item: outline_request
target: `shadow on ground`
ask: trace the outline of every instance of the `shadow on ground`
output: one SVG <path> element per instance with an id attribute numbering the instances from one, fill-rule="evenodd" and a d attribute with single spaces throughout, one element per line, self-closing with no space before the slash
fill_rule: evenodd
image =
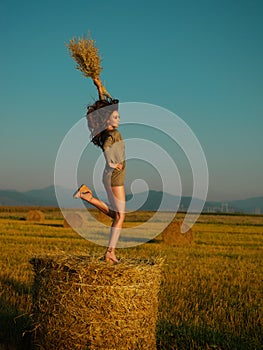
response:
<path id="1" fill-rule="evenodd" d="M 32 332 L 30 332 L 32 329 L 32 322 L 29 314 L 25 314 L 22 310 L 19 309 L 19 299 L 21 296 L 30 294 L 30 290 L 28 286 L 9 277 L 0 278 L 0 282 L 2 291 L 0 299 L 0 350 L 32 350 Z"/>

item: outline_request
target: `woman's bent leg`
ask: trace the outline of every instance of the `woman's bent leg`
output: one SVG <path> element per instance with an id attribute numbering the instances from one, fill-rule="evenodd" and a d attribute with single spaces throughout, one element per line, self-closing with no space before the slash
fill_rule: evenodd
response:
<path id="1" fill-rule="evenodd" d="M 84 200 L 92 205 L 101 211 L 105 214 L 114 219 L 115 215 L 115 212 L 109 208 L 109 207 L 106 203 L 101 200 L 97 198 L 94 198 L 90 193 L 84 194 L 86 193 L 82 193 L 80 197 L 83 201 Z"/>

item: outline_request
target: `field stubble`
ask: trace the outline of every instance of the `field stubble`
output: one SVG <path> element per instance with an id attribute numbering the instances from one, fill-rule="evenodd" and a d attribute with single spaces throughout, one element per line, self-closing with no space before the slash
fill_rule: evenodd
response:
<path id="1" fill-rule="evenodd" d="M 145 258 L 159 256 L 165 257 L 165 263 L 163 267 L 163 279 L 159 297 L 159 314 L 157 326 L 157 349 L 262 349 L 262 290 L 263 270 L 262 261 L 263 239 L 263 216 L 202 215 L 193 228 L 194 234 L 194 243 L 189 246 L 168 246 L 163 244 L 160 236 L 148 243 L 132 248 L 119 249 L 118 254 L 124 258 L 140 257 Z M 103 256 L 105 248 L 89 242 L 77 234 L 70 228 L 63 228 L 63 218 L 58 210 L 46 209 L 44 223 L 37 223 L 24 221 L 27 208 L 13 208 L 9 210 L 1 208 L 0 215 L 1 250 L 0 263 L 0 349 L 30 349 L 30 333 L 31 323 L 30 316 L 32 299 L 31 290 L 34 276 L 29 259 L 50 254 L 90 255 Z M 137 218 L 137 223 L 148 217 L 149 213 L 139 212 Z"/>

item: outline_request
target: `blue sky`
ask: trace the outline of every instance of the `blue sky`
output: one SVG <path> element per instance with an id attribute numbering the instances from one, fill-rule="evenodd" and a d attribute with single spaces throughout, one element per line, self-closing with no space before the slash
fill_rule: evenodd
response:
<path id="1" fill-rule="evenodd" d="M 0 188 L 23 190 L 46 187 L 53 183 L 54 164 L 60 143 L 67 132 L 85 113 L 85 107 L 97 95 L 92 81 L 83 77 L 68 54 L 65 44 L 74 36 L 79 37 L 90 31 L 103 57 L 103 69 L 101 77 L 110 93 L 124 102 L 144 102 L 158 105 L 175 113 L 189 125 L 199 139 L 206 155 L 210 176 L 209 199 L 229 200 L 263 195 L 263 164 L 262 159 L 263 139 L 262 135 L 263 125 L 263 71 L 262 67 L 263 57 L 262 35 L 263 31 L 263 1 L 216 1 L 212 0 L 164 1 L 78 1 L 26 1 L 2 0 L 0 6 L 0 27 L 1 45 L 0 68 L 1 79 L 0 84 L 1 102 L 0 109 L 1 125 L 0 134 L 1 146 L 0 157 L 1 167 Z"/>

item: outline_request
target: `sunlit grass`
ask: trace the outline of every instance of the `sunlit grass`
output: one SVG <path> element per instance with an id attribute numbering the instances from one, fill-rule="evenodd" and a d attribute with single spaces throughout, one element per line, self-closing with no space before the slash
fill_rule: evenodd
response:
<path id="1" fill-rule="evenodd" d="M 163 244 L 160 237 L 148 243 L 136 247 L 118 250 L 118 255 L 125 258 L 134 257 L 164 256 L 166 260 L 163 270 L 163 279 L 159 299 L 160 303 L 157 330 L 157 341 L 158 349 L 260 349 L 263 341 L 262 334 L 262 291 L 263 269 L 262 257 L 263 245 L 263 216 L 258 216 L 202 215 L 194 227 L 194 243 L 190 246 L 167 246 Z M 16 212 L 1 212 L 0 227 L 1 245 L 0 268 L 0 344 L 4 343 L 12 349 L 29 349 L 28 336 L 22 337 L 23 332 L 30 328 L 31 290 L 33 279 L 32 267 L 29 263 L 30 258 L 47 254 L 94 254 L 103 256 L 105 248 L 89 242 L 69 228 L 63 228 L 63 216 L 57 211 L 45 212 L 46 220 L 42 223 L 31 223 L 23 220 L 25 209 Z M 143 217 L 150 217 L 147 213 L 139 212 L 137 221 L 143 221 Z M 126 226 L 132 226 L 133 222 L 127 222 Z"/>

